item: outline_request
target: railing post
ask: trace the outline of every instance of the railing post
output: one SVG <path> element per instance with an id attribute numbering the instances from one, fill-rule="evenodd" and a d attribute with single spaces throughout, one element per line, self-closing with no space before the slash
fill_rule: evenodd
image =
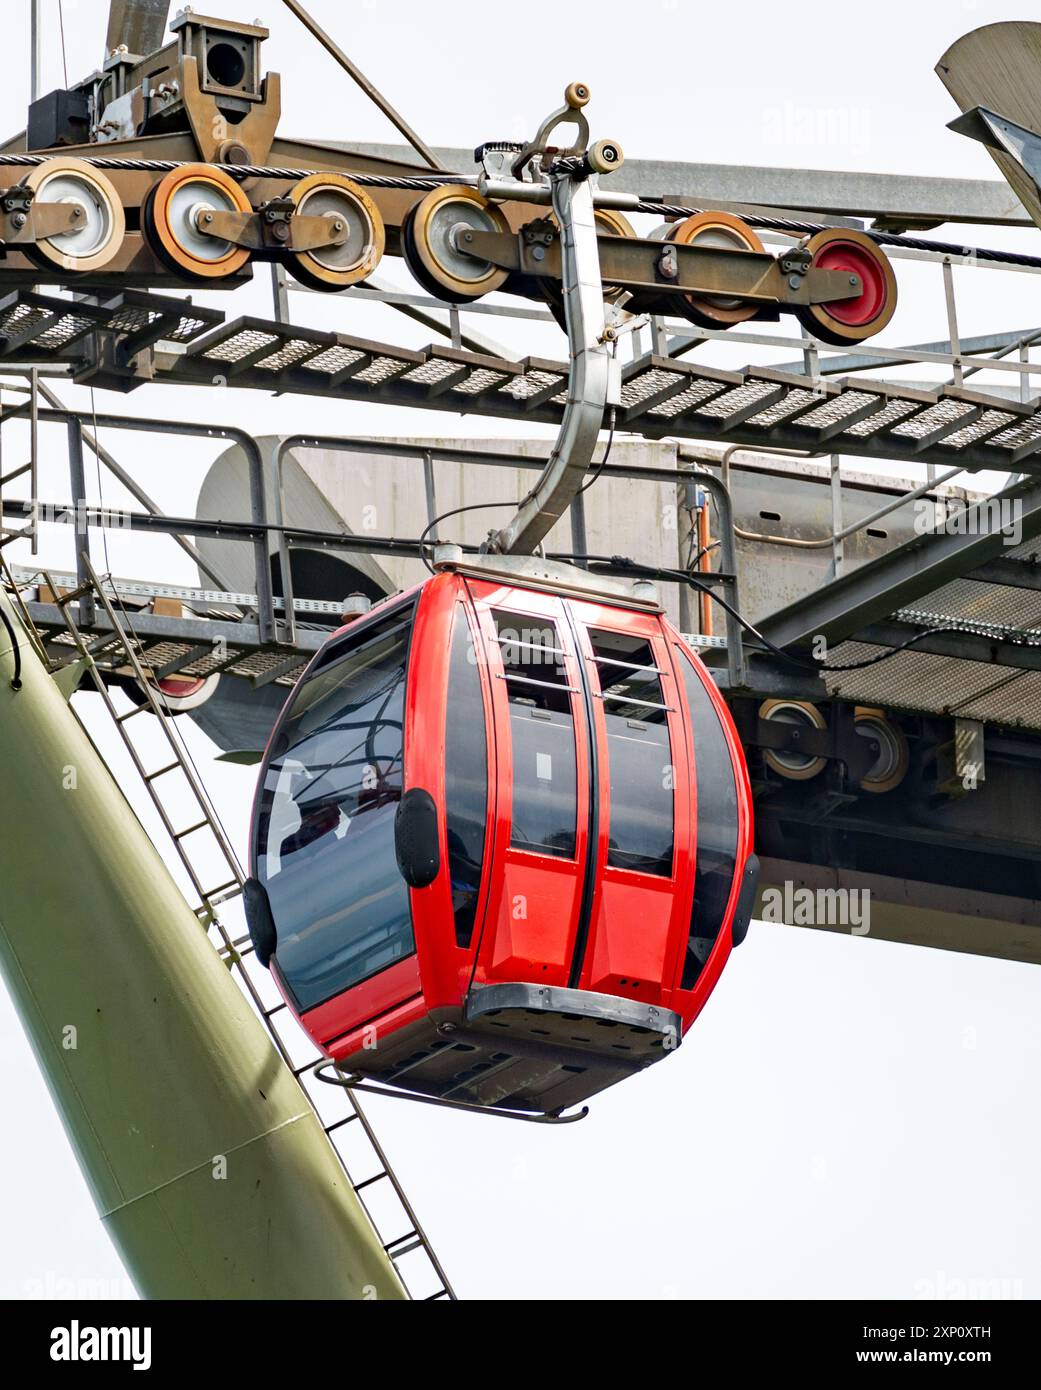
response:
<path id="1" fill-rule="evenodd" d="M 844 569 L 843 511 L 842 496 L 841 457 L 837 454 L 832 454 L 830 461 L 830 478 L 832 521 L 832 549 L 833 575 L 837 577 Z"/>
<path id="2" fill-rule="evenodd" d="M 68 419 L 67 424 L 69 471 L 74 515 L 72 520 L 75 542 L 75 564 L 78 587 L 90 584 L 90 568 L 89 557 L 90 547 L 82 438 L 78 419 Z M 92 626 L 95 618 L 95 597 L 89 588 L 84 588 L 78 603 L 79 623 L 81 627 Z"/>
<path id="3" fill-rule="evenodd" d="M 250 488 L 251 520 L 256 528 L 253 544 L 258 612 L 258 625 L 261 642 L 278 642 L 278 628 L 275 616 L 273 587 L 268 549 L 268 515 L 263 460 L 259 446 L 252 437 L 242 436 L 240 440 L 247 456 Z M 279 518 L 277 531 L 282 569 L 283 596 L 290 622 L 292 622 L 292 588 L 286 537 Z M 275 493 L 277 506 L 279 488 L 276 481 Z"/>

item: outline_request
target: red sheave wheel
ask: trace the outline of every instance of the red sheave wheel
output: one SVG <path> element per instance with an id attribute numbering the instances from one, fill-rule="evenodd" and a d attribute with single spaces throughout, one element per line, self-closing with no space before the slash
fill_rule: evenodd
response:
<path id="1" fill-rule="evenodd" d="M 812 267 L 833 271 L 844 271 L 857 276 L 861 282 L 861 292 L 853 298 L 803 306 L 796 309 L 796 317 L 815 336 L 826 342 L 838 345 L 860 342 L 877 333 L 888 324 L 895 311 L 897 300 L 897 283 L 890 261 L 878 245 L 865 233 L 841 228 L 829 228 L 813 234 L 804 245 L 812 256 Z"/>

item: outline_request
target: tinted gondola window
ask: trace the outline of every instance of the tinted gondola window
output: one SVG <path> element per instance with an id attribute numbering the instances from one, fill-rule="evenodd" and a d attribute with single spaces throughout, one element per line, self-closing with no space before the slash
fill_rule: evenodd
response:
<path id="1" fill-rule="evenodd" d="M 576 851 L 577 783 L 575 737 L 570 695 L 559 637 L 552 621 L 498 610 L 495 618 L 509 705 L 513 768 L 512 847 L 572 859 Z"/>
<path id="2" fill-rule="evenodd" d="M 692 725 L 697 805 L 695 882 L 691 926 L 681 980 L 682 988 L 692 988 L 722 927 L 734 879 L 736 864 L 738 828 L 737 789 L 733 763 L 718 713 L 700 677 L 686 654 L 677 654 L 686 690 Z"/>
<path id="3" fill-rule="evenodd" d="M 609 865 L 670 878 L 673 864 L 674 772 L 663 691 L 651 644 L 647 640 L 609 631 L 591 630 L 589 634 L 603 707 L 607 734 L 610 784 Z"/>
<path id="4" fill-rule="evenodd" d="M 452 638 L 446 712 L 445 770 L 446 832 L 456 939 L 460 946 L 468 946 L 472 938 L 480 889 L 487 818 L 487 754 L 484 705 L 475 649 L 464 609 L 457 608 Z"/>
<path id="5" fill-rule="evenodd" d="M 268 890 L 277 936 L 276 965 L 299 1008 L 309 1009 L 414 951 L 408 892 L 395 861 L 394 814 L 402 793 L 403 717 L 408 646 L 413 610 L 412 605 L 344 639 L 298 689 L 278 734 L 265 773 L 257 822 L 257 874 Z"/>

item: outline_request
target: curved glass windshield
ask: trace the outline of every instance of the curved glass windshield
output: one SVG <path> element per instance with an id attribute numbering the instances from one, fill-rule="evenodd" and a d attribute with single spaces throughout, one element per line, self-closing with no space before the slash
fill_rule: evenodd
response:
<path id="1" fill-rule="evenodd" d="M 256 828 L 256 875 L 267 889 L 277 934 L 276 966 L 299 1009 L 309 1009 L 414 951 L 408 892 L 395 858 L 394 817 L 403 790 L 403 718 L 408 646 L 414 609 L 412 604 L 336 644 L 295 693 L 265 765 Z"/>

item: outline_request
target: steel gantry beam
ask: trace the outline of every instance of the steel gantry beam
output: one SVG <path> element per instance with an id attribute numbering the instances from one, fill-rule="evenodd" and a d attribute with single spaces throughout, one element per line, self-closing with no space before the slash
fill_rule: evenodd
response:
<path id="1" fill-rule="evenodd" d="M 863 631 L 946 583 L 999 558 L 1008 547 L 1008 536 L 988 526 L 997 506 L 1010 505 L 1022 527 L 1021 541 L 1041 535 L 1041 481 L 1033 477 L 967 509 L 954 535 L 953 528 L 916 537 L 889 553 L 844 574 L 762 621 L 758 627 L 773 644 L 785 648 L 805 646 L 816 637 L 823 637 L 830 645 Z"/>
<path id="2" fill-rule="evenodd" d="M 959 179 L 845 171 L 712 164 L 692 162 L 633 159 L 612 176 L 612 187 L 619 191 L 696 197 L 718 207 L 728 203 L 860 218 L 872 218 L 889 228 L 927 228 L 949 222 L 1029 226 L 1030 220 L 1015 194 L 1004 181 Z M 394 144 L 351 143 L 335 146 L 374 158 L 408 161 L 412 151 Z M 434 152 L 445 168 L 463 170 L 473 166 L 473 151 L 436 146 Z"/>

